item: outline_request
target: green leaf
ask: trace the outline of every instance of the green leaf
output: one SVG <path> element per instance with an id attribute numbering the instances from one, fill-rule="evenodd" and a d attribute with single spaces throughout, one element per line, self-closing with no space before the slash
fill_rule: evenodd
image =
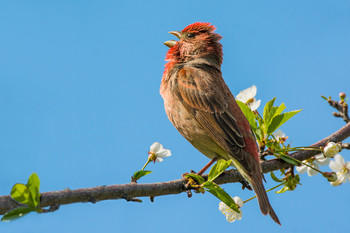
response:
<path id="1" fill-rule="evenodd" d="M 279 151 L 283 151 L 284 149 L 284 148 L 282 149 L 280 144 L 278 142 L 274 141 L 267 141 L 266 144 L 267 147 L 272 149 L 274 150 L 278 149 Z"/>
<path id="2" fill-rule="evenodd" d="M 255 120 L 255 115 L 247 105 L 242 102 L 238 100 L 236 100 L 237 103 L 244 114 L 248 120 L 249 123 L 254 133 L 256 131 L 257 127 L 257 122 Z"/>
<path id="3" fill-rule="evenodd" d="M 286 186 L 285 185 L 282 189 L 275 192 L 276 194 L 280 194 L 285 192 L 289 190 L 290 189 Z"/>
<path id="4" fill-rule="evenodd" d="M 10 194 L 13 199 L 32 208 L 37 207 L 40 202 L 40 194 L 39 190 L 40 186 L 40 182 L 39 178 L 36 173 L 33 173 L 29 178 L 27 184 L 27 185 L 22 184 L 20 183 L 16 184 L 12 187 L 11 194 Z"/>
<path id="5" fill-rule="evenodd" d="M 284 103 L 282 103 L 277 109 L 274 113 L 272 118 L 271 119 L 276 116 L 281 114 L 286 108 L 286 107 Z"/>
<path id="6" fill-rule="evenodd" d="M 256 135 L 258 139 L 259 142 L 262 142 L 265 138 L 265 133 L 263 133 L 267 130 L 264 130 L 265 126 L 263 119 L 259 116 L 258 115 L 257 119 L 259 123 L 259 126 L 257 130 L 256 131 Z"/>
<path id="7" fill-rule="evenodd" d="M 324 100 L 328 101 L 328 98 L 324 97 L 326 96 L 321 95 L 321 98 L 326 99 Z"/>
<path id="8" fill-rule="evenodd" d="M 214 183 L 209 181 L 208 181 L 204 183 L 203 188 L 204 186 L 207 190 L 209 192 L 223 202 L 233 210 L 239 213 L 240 213 L 239 208 L 230 195 L 224 191 L 221 187 Z"/>
<path id="9" fill-rule="evenodd" d="M 267 126 L 267 128 L 269 124 L 270 126 L 270 123 L 273 118 L 274 117 L 281 114 L 286 108 L 283 102 L 279 107 L 275 106 L 274 105 L 271 109 L 270 116 L 268 122 L 265 122 L 265 123 Z"/>
<path id="10" fill-rule="evenodd" d="M 189 178 L 191 178 L 197 182 L 197 183 L 201 185 L 202 184 L 205 182 L 204 178 L 196 174 L 188 173 L 190 174 L 188 174 L 184 177 Z"/>
<path id="11" fill-rule="evenodd" d="M 263 141 L 262 140 L 261 130 L 259 129 L 255 132 L 256 140 L 259 142 Z"/>
<path id="12" fill-rule="evenodd" d="M 34 207 L 37 207 L 40 202 L 40 191 L 39 193 L 40 187 L 40 180 L 37 174 L 36 173 L 32 173 L 28 180 L 27 185 L 26 185 L 30 193 L 30 198 L 31 196 L 32 202 Z"/>
<path id="13" fill-rule="evenodd" d="M 31 212 L 37 210 L 34 208 L 25 206 L 21 206 L 11 210 L 4 215 L 1 220 L 3 222 L 7 222 L 15 220 L 22 217 Z"/>
<path id="14" fill-rule="evenodd" d="M 17 183 L 12 187 L 11 194 L 10 194 L 13 199 L 23 204 L 33 207 L 35 207 L 35 206 L 31 197 L 30 191 L 29 190 L 26 185 L 19 183 Z"/>
<path id="15" fill-rule="evenodd" d="M 208 178 L 209 181 L 213 181 L 216 178 L 222 173 L 231 165 L 232 161 L 233 160 L 229 160 L 227 161 L 223 159 L 221 159 L 212 167 L 209 173 Z"/>
<path id="16" fill-rule="evenodd" d="M 275 96 L 272 100 L 268 101 L 264 107 L 263 114 L 263 118 L 266 125 L 267 126 L 268 126 L 268 122 L 269 123 L 271 118 L 272 118 L 271 110 L 273 106 L 274 102 L 276 98 Z"/>
<path id="17" fill-rule="evenodd" d="M 296 161 L 295 161 L 292 159 L 286 156 L 282 155 L 279 157 L 279 158 L 290 164 L 297 166 L 299 166 L 299 163 Z"/>
<path id="18" fill-rule="evenodd" d="M 134 179 L 137 180 L 138 180 L 142 177 L 151 173 L 152 173 L 152 171 L 142 170 L 135 172 L 133 176 Z"/>
<path id="19" fill-rule="evenodd" d="M 275 131 L 287 121 L 296 114 L 302 110 L 296 110 L 294 111 L 288 112 L 281 114 L 278 115 L 274 117 L 273 118 L 269 126 L 268 127 L 267 134 L 271 134 Z"/>
<path id="20" fill-rule="evenodd" d="M 272 106 L 270 110 L 270 116 L 265 123 L 266 125 L 270 125 L 269 124 L 271 120 L 275 115 L 275 113 L 278 111 L 276 110 L 280 107 L 274 106 Z"/>
<path id="21" fill-rule="evenodd" d="M 274 181 L 279 182 L 283 182 L 283 180 L 276 177 L 274 173 L 273 172 L 269 173 L 271 174 L 271 177 Z"/>

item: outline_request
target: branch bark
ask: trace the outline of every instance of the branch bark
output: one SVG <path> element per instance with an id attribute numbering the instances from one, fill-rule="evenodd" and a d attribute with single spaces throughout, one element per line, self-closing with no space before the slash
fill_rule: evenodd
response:
<path id="1" fill-rule="evenodd" d="M 182 193 L 188 190 L 185 186 L 186 182 L 184 179 L 179 179 L 171 181 L 155 183 L 143 184 L 132 183 L 120 185 L 98 186 L 100 187 L 85 188 L 73 190 L 67 189 L 59 191 L 54 191 L 42 193 L 41 196 L 40 207 L 56 206 L 81 202 L 88 202 L 95 203 L 102 200 L 119 199 L 124 199 L 128 201 L 137 201 L 136 197 L 150 197 L 151 199 L 157 196 Z M 349 137 L 350 137 L 350 122 L 343 127 L 329 136 L 310 146 L 319 147 L 324 146 L 329 141 L 340 142 Z M 233 169 L 224 173 L 214 181 L 218 184 L 232 183 L 244 181 L 243 177 L 235 170 Z M 283 168 L 291 167 L 291 165 L 279 159 L 272 159 L 261 163 L 264 174 L 265 173 Z M 4 214 L 10 210 L 22 205 L 15 201 L 8 195 L 4 196 L 0 196 L 0 214 Z M 315 155 L 320 152 L 314 151 L 298 151 L 289 155 L 299 160 L 305 160 Z"/>

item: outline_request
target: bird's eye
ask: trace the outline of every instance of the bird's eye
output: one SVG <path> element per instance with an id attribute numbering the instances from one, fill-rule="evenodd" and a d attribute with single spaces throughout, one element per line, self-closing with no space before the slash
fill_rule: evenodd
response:
<path id="1" fill-rule="evenodd" d="M 187 36 L 189 38 L 195 37 L 195 34 L 191 33 L 188 33 Z"/>

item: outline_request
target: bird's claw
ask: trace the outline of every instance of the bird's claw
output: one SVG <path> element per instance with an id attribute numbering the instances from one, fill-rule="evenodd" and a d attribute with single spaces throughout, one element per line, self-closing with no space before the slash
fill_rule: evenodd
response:
<path id="1" fill-rule="evenodd" d="M 242 189 L 243 191 L 246 187 L 247 189 L 252 191 L 252 188 L 249 183 L 245 180 L 239 182 L 242 184 Z"/>

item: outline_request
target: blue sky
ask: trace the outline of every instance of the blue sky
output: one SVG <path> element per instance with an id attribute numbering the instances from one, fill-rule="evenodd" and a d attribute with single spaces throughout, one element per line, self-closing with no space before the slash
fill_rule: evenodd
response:
<path id="1" fill-rule="evenodd" d="M 209 161 L 191 146 L 176 130 L 167 119 L 159 92 L 160 82 L 165 62 L 164 57 L 167 49 L 162 42 L 173 38 L 167 31 L 182 29 L 189 24 L 198 21 L 211 22 L 218 28 L 216 32 L 223 36 L 224 61 L 222 69 L 225 80 L 234 94 L 254 84 L 258 87 L 258 97 L 264 103 L 276 96 L 278 104 L 284 102 L 289 110 L 304 109 L 282 128 L 294 146 L 309 145 L 339 129 L 345 123 L 331 116 L 332 110 L 319 95 L 336 97 L 340 91 L 350 94 L 349 82 L 350 70 L 350 5 L 348 1 L 221 1 L 209 1 L 87 1 L 0 1 L 0 152 L 2 160 L 0 167 L 0 195 L 8 195 L 12 185 L 18 182 L 24 183 L 34 170 L 41 178 L 41 192 L 105 185 L 128 183 L 133 172 L 141 168 L 147 158 L 148 147 L 155 141 L 159 141 L 174 154 L 162 163 L 149 165 L 153 173 L 145 178 L 141 182 L 167 181 L 180 178 L 183 173 L 199 169 Z M 159 197 L 151 204 L 146 197 L 143 203 L 129 203 L 119 200 L 61 206 L 60 210 L 50 214 L 31 214 L 18 221 L 0 224 L 0 232 L 112 232 L 204 232 L 217 231 L 256 232 L 261 230 L 273 232 L 327 232 L 348 229 L 348 218 L 350 183 L 335 188 L 319 175 L 311 178 L 302 174 L 301 186 L 294 191 L 281 194 L 269 194 L 271 202 L 282 223 L 281 228 L 269 218 L 262 216 L 255 200 L 243 206 L 243 217 L 241 221 L 229 224 L 218 210 L 218 201 L 210 195 L 195 195 L 190 200 L 185 194 Z M 252 192 L 241 190 L 240 184 L 230 184 L 223 187 L 232 195 L 246 199 L 252 196 Z M 349 152 L 343 151 L 342 155 L 349 161 Z M 272 187 L 273 183 L 269 178 L 266 187 Z"/>

